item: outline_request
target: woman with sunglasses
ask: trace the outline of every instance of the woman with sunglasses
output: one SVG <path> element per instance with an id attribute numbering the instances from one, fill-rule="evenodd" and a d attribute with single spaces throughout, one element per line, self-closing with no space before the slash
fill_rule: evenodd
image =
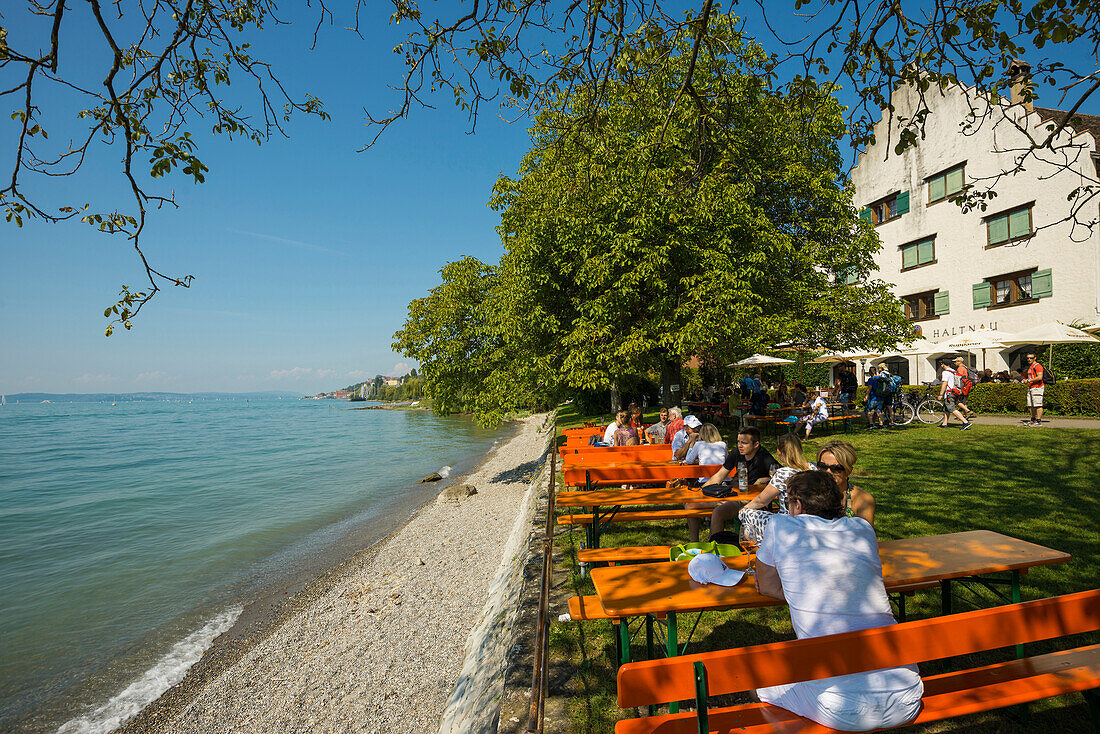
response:
<path id="1" fill-rule="evenodd" d="M 833 478 L 844 495 L 846 515 L 862 518 L 873 525 L 875 510 L 875 502 L 872 495 L 850 484 L 849 479 L 857 459 L 856 450 L 850 443 L 838 440 L 828 442 L 819 448 L 816 464 L 818 469 L 828 472 Z"/>

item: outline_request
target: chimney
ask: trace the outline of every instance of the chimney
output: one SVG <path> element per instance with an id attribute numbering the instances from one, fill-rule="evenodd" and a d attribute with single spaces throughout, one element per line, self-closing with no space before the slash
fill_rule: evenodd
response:
<path id="1" fill-rule="evenodd" d="M 1022 104 L 1026 112 L 1031 113 L 1033 109 L 1033 100 L 1024 98 L 1024 91 L 1031 87 L 1031 65 L 1021 59 L 1013 59 L 1008 66 L 1008 74 L 1011 85 L 1010 90 L 1010 100 L 1012 104 Z"/>

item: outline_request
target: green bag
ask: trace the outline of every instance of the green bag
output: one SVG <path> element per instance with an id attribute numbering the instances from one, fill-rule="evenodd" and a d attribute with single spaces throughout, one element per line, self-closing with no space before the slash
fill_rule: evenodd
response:
<path id="1" fill-rule="evenodd" d="M 721 557 L 729 557 L 742 555 L 741 549 L 736 545 L 711 542 L 695 542 L 670 547 L 670 561 L 689 560 L 700 553 L 712 553 Z"/>

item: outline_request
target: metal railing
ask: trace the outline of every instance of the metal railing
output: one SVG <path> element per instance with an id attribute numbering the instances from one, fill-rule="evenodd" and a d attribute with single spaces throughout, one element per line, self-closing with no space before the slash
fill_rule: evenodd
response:
<path id="1" fill-rule="evenodd" d="M 537 622 L 535 652 L 532 677 L 532 689 L 530 713 L 527 731 L 541 733 L 543 729 L 544 709 L 548 683 L 549 627 L 548 611 L 552 572 L 552 548 L 556 482 L 557 430 L 555 419 L 551 446 L 545 535 L 542 540 L 543 550 L 543 564 Z"/>

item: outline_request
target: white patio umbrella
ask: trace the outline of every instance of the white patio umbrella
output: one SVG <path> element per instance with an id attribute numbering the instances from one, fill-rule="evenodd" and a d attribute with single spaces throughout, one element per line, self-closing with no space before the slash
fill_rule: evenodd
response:
<path id="1" fill-rule="evenodd" d="M 1037 326 L 1011 335 L 1003 340 L 1004 344 L 1012 346 L 1019 345 L 1048 345 L 1068 343 L 1087 343 L 1094 344 L 1100 342 L 1096 337 L 1080 329 L 1054 322 Z"/>
<path id="2" fill-rule="evenodd" d="M 1049 345 L 1048 366 L 1053 368 L 1053 345 L 1066 343 L 1089 344 L 1095 344 L 1100 343 L 1100 339 L 1087 333 L 1080 329 L 1055 322 L 1051 322 L 1033 327 L 1017 333 L 1004 340 L 1004 344 L 1009 346 L 1026 345 L 1042 346 Z"/>
<path id="3" fill-rule="evenodd" d="M 936 344 L 937 348 L 944 353 L 955 351 L 975 352 L 981 350 L 983 358 L 983 369 L 986 369 L 986 349 L 1002 349 L 1006 346 L 1005 339 L 1010 338 L 1011 334 L 995 329 L 982 328 L 962 336 L 943 341 Z"/>
<path id="4" fill-rule="evenodd" d="M 758 366 L 787 364 L 795 364 L 792 360 L 760 354 L 755 354 L 745 359 L 728 365 L 726 367 Z"/>

